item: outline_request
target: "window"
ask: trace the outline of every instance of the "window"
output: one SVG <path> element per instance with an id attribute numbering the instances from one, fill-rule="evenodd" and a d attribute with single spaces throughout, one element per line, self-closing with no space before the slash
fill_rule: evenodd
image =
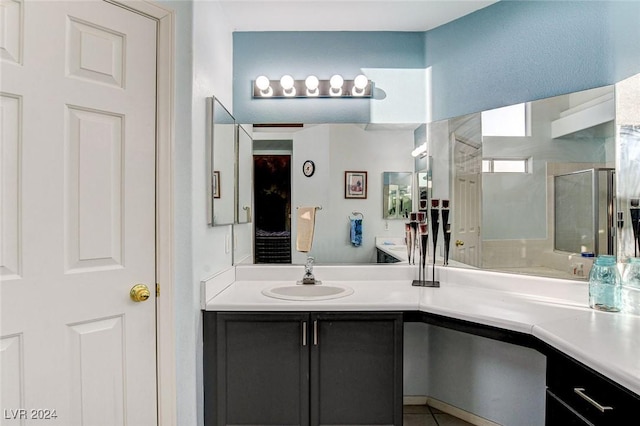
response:
<path id="1" fill-rule="evenodd" d="M 530 108 L 529 103 L 523 103 L 481 112 L 482 136 L 519 137 L 531 136 L 530 127 Z"/>
<path id="2" fill-rule="evenodd" d="M 526 159 L 483 159 L 482 166 L 482 173 L 530 173 L 530 166 L 531 158 Z"/>

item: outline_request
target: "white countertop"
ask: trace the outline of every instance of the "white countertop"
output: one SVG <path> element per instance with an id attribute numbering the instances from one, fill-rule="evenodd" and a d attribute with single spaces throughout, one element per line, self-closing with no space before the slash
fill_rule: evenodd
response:
<path id="1" fill-rule="evenodd" d="M 440 282 L 440 288 L 415 287 L 410 284 L 417 274 L 417 267 L 404 264 L 385 265 L 315 266 L 314 275 L 325 285 L 347 285 L 355 291 L 344 298 L 318 301 L 290 301 L 271 298 L 263 295 L 261 290 L 274 286 L 294 284 L 303 274 L 303 266 L 250 265 L 235 267 L 203 282 L 203 309 L 214 311 L 420 311 L 529 334 L 565 353 L 640 395 L 640 316 L 618 313 L 606 313 L 588 309 L 588 285 L 584 282 L 525 276 L 484 271 L 436 267 L 436 275 Z"/>

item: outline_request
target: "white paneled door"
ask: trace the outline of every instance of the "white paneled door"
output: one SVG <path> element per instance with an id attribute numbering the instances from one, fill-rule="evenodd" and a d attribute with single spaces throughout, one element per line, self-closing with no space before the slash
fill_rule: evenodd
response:
<path id="1" fill-rule="evenodd" d="M 452 229 L 452 259 L 471 266 L 481 267 L 480 248 L 481 198 L 481 176 L 482 156 L 481 145 L 472 141 L 457 137 L 456 133 L 452 133 L 451 138 L 453 148 L 454 168 L 453 202 L 454 218 Z"/>
<path id="2" fill-rule="evenodd" d="M 144 426 L 157 424 L 155 307 L 156 257 L 155 241 L 156 57 L 156 21 L 104 1 L 56 1 L 0 0 L 0 137 L 0 277 L 0 425 L 31 425 Z M 144 283 L 150 290 L 149 300 L 136 302 L 129 296 L 132 286 Z"/>

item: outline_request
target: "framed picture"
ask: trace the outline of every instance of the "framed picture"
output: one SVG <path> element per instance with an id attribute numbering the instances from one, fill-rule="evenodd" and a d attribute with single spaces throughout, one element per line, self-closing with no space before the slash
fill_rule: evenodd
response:
<path id="1" fill-rule="evenodd" d="M 367 197 L 367 171 L 345 171 L 345 198 L 366 199 Z"/>
<path id="2" fill-rule="evenodd" d="M 212 180 L 212 188 L 213 198 L 220 198 L 220 172 L 218 171 L 213 171 Z"/>

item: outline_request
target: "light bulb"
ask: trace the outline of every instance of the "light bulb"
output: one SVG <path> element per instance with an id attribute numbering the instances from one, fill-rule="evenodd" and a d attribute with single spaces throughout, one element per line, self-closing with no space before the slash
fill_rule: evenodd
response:
<path id="1" fill-rule="evenodd" d="M 260 95 L 263 97 L 271 97 L 273 93 L 273 91 L 271 87 L 270 86 L 270 81 L 266 76 L 262 75 L 256 78 L 255 83 L 256 87 L 260 90 Z"/>
<path id="2" fill-rule="evenodd" d="M 342 87 L 344 80 L 342 76 L 337 74 L 333 75 L 330 79 L 330 95 L 333 96 L 341 96 L 342 94 Z"/>
<path id="3" fill-rule="evenodd" d="M 285 75 L 281 77 L 280 82 L 280 83 L 282 87 L 285 91 L 290 90 L 294 87 L 294 80 L 292 76 L 290 75 Z"/>
<path id="4" fill-rule="evenodd" d="M 368 81 L 367 77 L 362 74 L 356 76 L 354 80 L 354 87 L 360 90 L 364 90 L 368 83 Z"/>
<path id="5" fill-rule="evenodd" d="M 316 76 L 312 75 L 311 75 L 306 78 L 305 83 L 306 87 L 311 91 L 313 91 L 317 89 L 319 85 L 319 80 Z"/>
<path id="6" fill-rule="evenodd" d="M 338 74 L 331 76 L 330 82 L 331 88 L 336 89 L 340 89 L 342 86 L 344 81 L 342 76 Z"/>
<path id="7" fill-rule="evenodd" d="M 306 92 L 307 96 L 318 96 L 319 94 L 318 88 L 319 86 L 319 81 L 317 77 L 313 75 L 311 75 L 306 78 L 305 83 L 306 88 L 307 88 Z"/>
<path id="8" fill-rule="evenodd" d="M 270 83 L 269 79 L 266 76 L 262 75 L 258 77 L 257 77 L 255 81 L 256 86 L 262 91 L 268 90 Z"/>
<path id="9" fill-rule="evenodd" d="M 296 95 L 296 90 L 294 86 L 295 82 L 292 76 L 290 75 L 285 75 L 281 77 L 280 82 L 284 95 L 288 97 L 292 97 Z"/>

